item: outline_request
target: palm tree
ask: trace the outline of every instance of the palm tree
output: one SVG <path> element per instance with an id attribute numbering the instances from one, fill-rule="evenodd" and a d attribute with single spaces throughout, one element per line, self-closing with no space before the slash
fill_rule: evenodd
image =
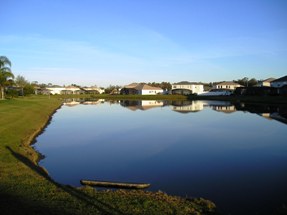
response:
<path id="1" fill-rule="evenodd" d="M 10 68 L 11 67 L 11 63 L 9 59 L 8 58 L 4 56 L 0 56 L 0 85 L 1 99 L 3 100 L 5 97 L 5 90 L 4 90 L 6 85 L 9 84 L 9 79 L 12 78 L 13 80 L 14 76 Z"/>

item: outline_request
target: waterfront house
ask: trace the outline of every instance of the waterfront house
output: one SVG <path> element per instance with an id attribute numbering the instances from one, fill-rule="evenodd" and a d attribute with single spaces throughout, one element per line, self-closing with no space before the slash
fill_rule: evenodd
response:
<path id="1" fill-rule="evenodd" d="M 274 79 L 276 80 L 271 81 L 271 87 L 279 88 L 284 86 L 287 85 L 287 76 L 285 76 L 278 79 Z"/>
<path id="2" fill-rule="evenodd" d="M 267 86 L 265 87 L 270 87 L 271 86 L 271 82 L 275 80 L 275 78 L 269 78 L 258 82 L 258 86 L 262 87 Z"/>
<path id="3" fill-rule="evenodd" d="M 55 95 L 59 94 L 63 95 L 78 94 L 82 94 L 85 92 L 78 87 L 70 86 L 66 87 L 51 87 L 45 88 L 50 91 L 50 94 Z"/>
<path id="4" fill-rule="evenodd" d="M 95 87 L 85 87 L 81 88 L 87 93 L 90 94 L 101 94 L 105 92 L 105 90 L 101 88 Z"/>
<path id="5" fill-rule="evenodd" d="M 180 94 L 184 95 L 195 94 L 199 94 L 203 93 L 204 89 L 204 88 L 203 84 L 199 83 L 185 81 L 181 81 L 183 82 L 180 82 L 172 84 L 171 94 Z"/>
<path id="6" fill-rule="evenodd" d="M 133 83 L 128 85 L 127 85 L 122 88 L 120 92 L 120 94 L 125 94 L 125 95 L 129 94 L 138 95 L 150 95 L 163 94 L 163 89 L 158 87 L 154 87 L 143 83 L 137 84 L 139 83 Z"/>
<path id="7" fill-rule="evenodd" d="M 239 84 L 234 82 L 227 81 L 223 81 L 225 82 L 222 82 L 218 84 L 215 85 L 215 89 L 223 89 L 234 90 L 238 87 L 243 87 Z"/>

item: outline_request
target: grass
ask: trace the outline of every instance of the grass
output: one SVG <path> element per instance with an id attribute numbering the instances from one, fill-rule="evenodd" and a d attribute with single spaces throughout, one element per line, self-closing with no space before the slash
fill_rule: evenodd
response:
<path id="1" fill-rule="evenodd" d="M 0 208 L 1 214 L 27 214 L 31 215 L 42 214 L 59 214 L 63 215 L 70 214 L 164 214 L 215 214 L 215 206 L 212 202 L 202 199 L 187 199 L 168 195 L 162 192 L 153 192 L 121 190 L 113 191 L 109 190 L 105 191 L 98 191 L 89 187 L 76 188 L 59 184 L 53 181 L 44 169 L 40 168 L 37 164 L 39 156 L 30 146 L 34 139 L 43 129 L 50 119 L 50 117 L 61 105 L 61 101 L 58 96 L 33 96 L 27 97 L 0 101 L 0 156 Z"/>

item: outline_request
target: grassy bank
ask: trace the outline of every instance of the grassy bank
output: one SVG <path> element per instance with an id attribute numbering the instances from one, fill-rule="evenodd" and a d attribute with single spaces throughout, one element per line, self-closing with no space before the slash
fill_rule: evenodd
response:
<path id="1" fill-rule="evenodd" d="M 36 97 L 22 98 L 0 101 L 0 112 L 1 116 L 0 131 L 0 208 L 1 214 L 59 214 L 63 215 L 68 214 L 213 214 L 215 207 L 212 202 L 201 199 L 185 199 L 177 197 L 169 196 L 161 192 L 127 191 L 122 190 L 114 191 L 100 191 L 87 187 L 77 188 L 61 185 L 50 179 L 46 171 L 41 168 L 37 165 L 38 155 L 30 146 L 34 138 L 45 126 L 49 121 L 51 114 L 60 107 L 62 101 L 57 97 L 38 96 Z"/>

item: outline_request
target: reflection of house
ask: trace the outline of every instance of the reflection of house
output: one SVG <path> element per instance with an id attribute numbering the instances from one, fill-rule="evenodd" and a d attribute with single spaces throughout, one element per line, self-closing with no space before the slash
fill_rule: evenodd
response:
<path id="1" fill-rule="evenodd" d="M 133 84 L 127 85 L 122 88 L 120 92 L 122 94 L 129 94 L 146 95 L 151 95 L 162 94 L 164 90 L 158 87 L 149 86 L 149 85 L 141 83 L 142 84 L 134 83 Z"/>
<path id="2" fill-rule="evenodd" d="M 285 77 L 282 77 L 278 79 L 272 81 L 271 84 L 272 87 L 279 88 L 284 86 L 287 85 L 287 76 L 283 76 Z"/>
<path id="3" fill-rule="evenodd" d="M 233 90 L 237 88 L 237 87 L 241 87 L 241 85 L 237 83 L 233 82 L 222 82 L 220 83 L 215 85 L 215 89 L 226 89 Z"/>
<path id="4" fill-rule="evenodd" d="M 236 103 L 235 105 L 237 110 L 240 111 L 247 111 L 251 113 L 255 113 L 267 119 L 273 119 L 281 122 L 287 124 L 287 106 L 283 104 L 282 105 L 270 104 L 259 104 L 241 103 Z"/>
<path id="5" fill-rule="evenodd" d="M 199 94 L 203 93 L 204 89 L 203 84 L 191 82 L 183 81 L 181 82 L 180 82 L 172 84 L 172 88 L 171 93 L 174 94 L 180 94 L 184 95 L 195 94 Z"/>
<path id="6" fill-rule="evenodd" d="M 219 105 L 215 106 L 212 106 L 212 109 L 219 112 L 227 113 L 231 113 L 236 112 L 236 109 L 234 105 L 224 106 Z"/>
<path id="7" fill-rule="evenodd" d="M 155 100 L 123 100 L 119 103 L 123 106 L 126 107 L 131 110 L 135 111 L 136 110 L 147 110 L 153 108 L 160 107 L 164 106 L 164 102 Z"/>
<path id="8" fill-rule="evenodd" d="M 181 105 L 177 104 L 176 106 L 173 102 L 172 106 L 172 110 L 177 112 L 182 113 L 197 112 L 203 110 L 203 104 L 205 104 L 201 101 L 192 101 L 190 102 L 189 103 L 189 104 L 184 103 Z"/>
<path id="9" fill-rule="evenodd" d="M 271 86 L 271 82 L 275 80 L 275 78 L 268 78 L 268 79 L 261 81 L 259 81 L 258 86 L 263 87 L 263 86 L 270 87 Z"/>

